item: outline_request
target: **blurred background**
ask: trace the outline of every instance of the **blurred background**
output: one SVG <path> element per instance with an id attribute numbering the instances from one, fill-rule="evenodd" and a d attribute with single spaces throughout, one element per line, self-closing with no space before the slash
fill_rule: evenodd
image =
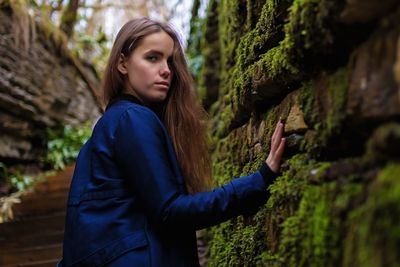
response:
<path id="1" fill-rule="evenodd" d="M 287 145 L 280 175 L 269 188 L 269 200 L 260 210 L 250 215 L 238 217 L 197 233 L 201 266 L 316 266 L 375 267 L 400 266 L 400 71 L 400 2 L 396 0 L 155 0 L 148 1 L 74 0 L 47 1 L 0 0 L 0 266 L 53 266 L 61 256 L 66 201 L 75 160 L 81 146 L 90 136 L 92 127 L 103 112 L 99 89 L 102 74 L 114 39 L 120 27 L 132 17 L 147 16 L 171 23 L 180 34 L 199 97 L 209 115 L 210 152 L 213 160 L 213 179 L 216 186 L 255 171 L 268 154 L 272 132 L 280 116 L 286 120 L 285 131 Z"/>

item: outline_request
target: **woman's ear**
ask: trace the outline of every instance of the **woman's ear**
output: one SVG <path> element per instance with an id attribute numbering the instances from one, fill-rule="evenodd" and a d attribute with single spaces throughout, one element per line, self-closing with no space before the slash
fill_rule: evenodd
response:
<path id="1" fill-rule="evenodd" d="M 119 59 L 117 67 L 118 71 L 122 74 L 126 74 L 128 73 L 126 65 L 126 59 L 124 55 L 122 54 L 121 54 Z"/>

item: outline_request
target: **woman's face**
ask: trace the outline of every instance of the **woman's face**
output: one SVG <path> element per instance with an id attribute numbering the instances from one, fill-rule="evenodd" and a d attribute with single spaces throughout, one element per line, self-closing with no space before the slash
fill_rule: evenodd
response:
<path id="1" fill-rule="evenodd" d="M 144 37 L 132 53 L 129 58 L 122 57 L 118 65 L 118 69 L 121 73 L 126 75 L 125 86 L 126 91 L 135 95 L 146 104 L 149 104 L 163 101 L 166 97 L 170 86 L 173 74 L 170 67 L 172 63 L 172 55 L 174 47 L 174 41 L 168 34 L 163 31 L 150 34 Z"/>

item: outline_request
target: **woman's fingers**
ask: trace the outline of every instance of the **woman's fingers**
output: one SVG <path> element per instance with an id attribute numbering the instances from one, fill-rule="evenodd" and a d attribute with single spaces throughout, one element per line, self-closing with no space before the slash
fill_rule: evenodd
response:
<path id="1" fill-rule="evenodd" d="M 280 166 L 280 162 L 284 151 L 285 145 L 285 138 L 282 138 L 284 131 L 284 124 L 280 119 L 277 125 L 271 138 L 271 149 L 267 159 L 266 162 L 271 169 L 273 171 L 277 173 L 279 172 Z"/>
<path id="2" fill-rule="evenodd" d="M 280 125 L 280 120 L 278 120 L 278 121 L 275 128 L 271 139 L 274 140 L 278 129 L 279 123 Z"/>
<path id="3" fill-rule="evenodd" d="M 276 140 L 276 136 L 279 128 L 279 126 L 281 122 L 281 118 L 279 118 L 279 119 L 274 130 L 274 132 L 272 136 L 272 140 Z"/>
<path id="4" fill-rule="evenodd" d="M 276 152 L 275 156 L 276 160 L 278 163 L 279 165 L 284 151 L 286 139 L 285 138 L 281 138 L 281 140 Z"/>
<path id="5" fill-rule="evenodd" d="M 278 131 L 280 122 L 279 121 L 274 130 L 274 132 L 271 138 L 271 151 L 275 151 L 277 147 L 276 146 L 276 138 Z"/>
<path id="6" fill-rule="evenodd" d="M 273 172 L 278 173 L 280 168 L 280 164 L 284 150 L 286 140 L 285 138 L 281 138 L 279 141 L 279 144 L 275 152 L 273 153 L 271 150 L 266 162 L 267 164 Z"/>
<path id="7" fill-rule="evenodd" d="M 273 135 L 271 139 L 271 152 L 274 153 L 275 153 L 279 146 L 281 142 L 281 140 L 283 133 L 284 129 L 284 125 L 282 122 L 278 122 L 277 126 L 276 127 Z"/>

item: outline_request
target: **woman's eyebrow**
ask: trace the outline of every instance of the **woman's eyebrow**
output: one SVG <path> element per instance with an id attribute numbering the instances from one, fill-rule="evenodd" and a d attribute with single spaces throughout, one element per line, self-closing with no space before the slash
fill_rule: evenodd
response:
<path id="1" fill-rule="evenodd" d="M 164 53 L 161 51 L 154 49 L 150 49 L 150 50 L 145 53 L 148 54 L 157 54 L 161 56 L 164 56 Z M 173 56 L 172 55 L 172 54 L 168 56 L 169 57 Z"/>

